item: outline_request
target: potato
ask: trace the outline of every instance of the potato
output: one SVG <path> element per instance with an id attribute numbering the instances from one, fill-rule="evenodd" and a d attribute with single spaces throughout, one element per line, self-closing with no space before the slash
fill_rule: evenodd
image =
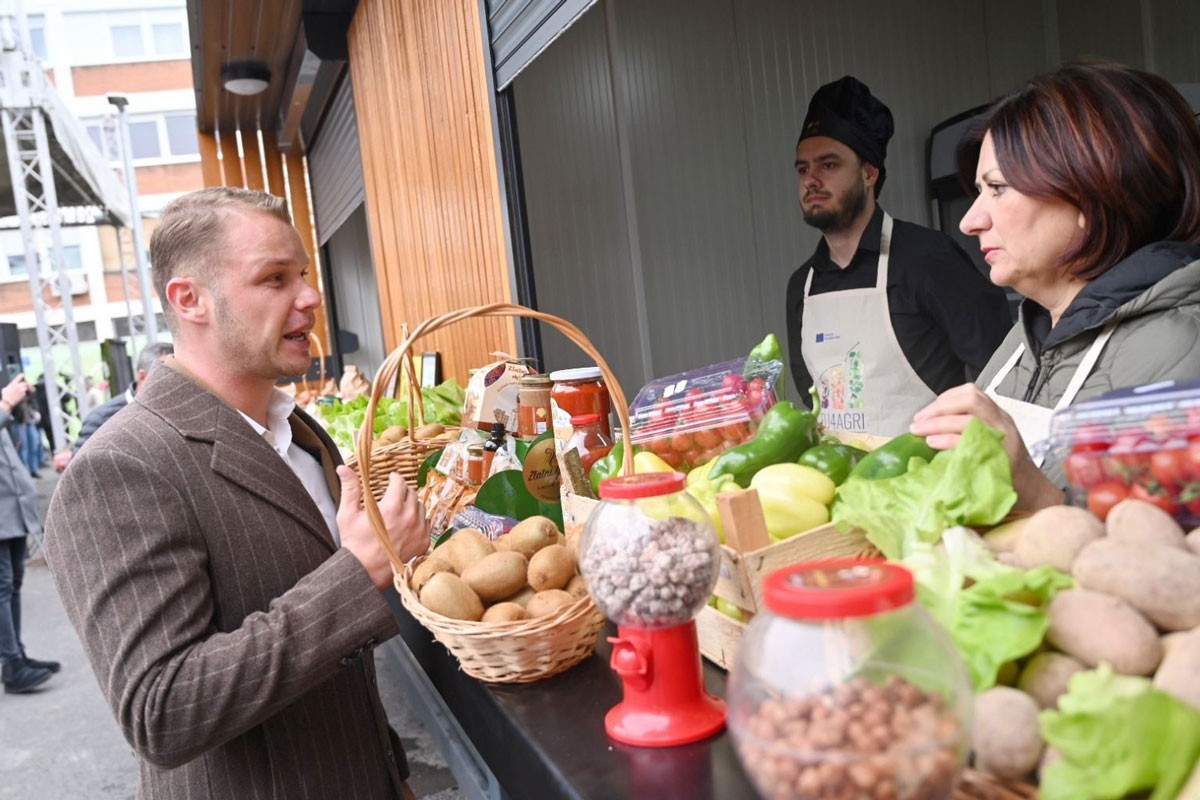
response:
<path id="1" fill-rule="evenodd" d="M 510 602 L 521 606 L 522 608 L 526 608 L 529 602 L 536 594 L 531 587 L 526 586 L 510 597 L 505 598 L 505 602 Z"/>
<path id="2" fill-rule="evenodd" d="M 440 572 L 433 575 L 426 583 L 419 595 L 422 605 L 436 613 L 449 618 L 461 620 L 480 621 L 484 612 L 484 607 L 479 598 L 461 578 L 449 572 Z"/>
<path id="3" fill-rule="evenodd" d="M 1058 697 L 1067 692 L 1069 678 L 1076 673 L 1087 669 L 1086 665 L 1071 656 L 1046 650 L 1032 657 L 1021 674 L 1017 688 L 1034 698 L 1042 709 L 1056 709 Z"/>
<path id="4" fill-rule="evenodd" d="M 551 589 L 534 594 L 526 607 L 527 614 L 531 618 L 547 616 L 559 610 L 576 602 L 577 598 L 560 589 Z"/>
<path id="5" fill-rule="evenodd" d="M 988 549 L 997 554 L 1011 552 L 1015 549 L 1016 543 L 1028 521 L 1030 517 L 1025 517 L 1006 522 L 996 526 L 985 533 L 982 538 Z"/>
<path id="6" fill-rule="evenodd" d="M 1015 557 L 1026 569 L 1048 565 L 1069 574 L 1073 562 L 1080 550 L 1088 543 L 1104 536 L 1105 532 L 1104 524 L 1086 510 L 1069 506 L 1052 506 L 1039 511 L 1027 519 L 1014 548 Z"/>
<path id="7" fill-rule="evenodd" d="M 435 422 L 433 423 L 427 423 L 418 427 L 413 430 L 414 437 L 418 439 L 433 439 L 443 434 L 445 430 L 444 426 Z"/>
<path id="8" fill-rule="evenodd" d="M 1176 644 L 1187 639 L 1194 631 L 1175 631 L 1160 636 L 1160 642 L 1162 646 L 1164 658 Z"/>
<path id="9" fill-rule="evenodd" d="M 394 425 L 385 429 L 379 436 L 379 440 L 388 444 L 393 444 L 399 442 L 407 433 L 407 428 L 399 425 Z"/>
<path id="10" fill-rule="evenodd" d="M 1051 645 L 1091 667 L 1107 660 L 1118 673 L 1132 675 L 1150 675 L 1162 659 L 1162 648 L 1156 631 L 1147 619 L 1128 603 L 1119 598 L 1084 589 L 1072 589 L 1058 593 L 1048 607 L 1050 623 L 1046 638 Z"/>
<path id="11" fill-rule="evenodd" d="M 493 552 L 469 565 L 462 573 L 461 577 L 486 604 L 502 600 L 520 590 L 526 583 L 527 561 L 522 554 L 514 552 Z"/>
<path id="12" fill-rule="evenodd" d="M 520 552 L 529 559 L 540 549 L 557 543 L 558 529 L 553 521 L 543 516 L 531 516 L 515 525 L 508 533 L 508 549 Z"/>
<path id="13" fill-rule="evenodd" d="M 422 588 L 434 574 L 441 572 L 453 572 L 453 567 L 447 560 L 434 556 L 430 556 L 420 563 L 414 570 L 410 584 L 412 589 L 419 595 Z"/>
<path id="14" fill-rule="evenodd" d="M 1170 546 L 1148 542 L 1119 541 L 1110 537 L 1089 543 L 1077 556 L 1073 569 L 1073 574 L 1079 587 L 1105 593 L 1124 599 L 1164 630 L 1189 630 L 1200 625 L 1200 557 Z"/>
<path id="15" fill-rule="evenodd" d="M 1183 550 L 1187 548 L 1183 530 L 1173 517 L 1165 511 L 1146 501 L 1131 498 L 1121 501 L 1111 509 L 1106 520 L 1107 534 L 1114 540 L 1137 544 L 1148 543 L 1161 544 Z"/>
<path id="16" fill-rule="evenodd" d="M 453 566 L 456 573 L 460 575 L 470 565 L 495 551 L 494 546 L 480 530 L 468 528 L 464 528 L 453 533 L 448 540 L 434 551 L 435 555 L 439 555 Z"/>
<path id="17" fill-rule="evenodd" d="M 509 535 L 506 532 L 493 541 L 493 546 L 497 552 L 506 551 L 511 551 Z"/>
<path id="18" fill-rule="evenodd" d="M 575 559 L 565 545 L 554 544 L 538 550 L 528 562 L 527 582 L 537 592 L 553 589 L 563 589 L 575 574 L 577 566 Z"/>
<path id="19" fill-rule="evenodd" d="M 491 606 L 484 613 L 482 617 L 482 622 L 493 623 L 499 623 L 519 621 L 527 618 L 527 613 L 525 609 L 518 604 L 510 602 L 502 602 Z"/>
<path id="20" fill-rule="evenodd" d="M 1188 548 L 1194 553 L 1200 556 L 1200 528 L 1196 528 L 1190 532 L 1185 537 L 1185 541 Z"/>
<path id="21" fill-rule="evenodd" d="M 1021 691 L 1007 687 L 995 687 L 975 696 L 972 735 L 976 768 L 1001 778 L 1018 779 L 1030 774 L 1038 765 L 1044 745 L 1040 735 L 1038 720 L 1039 706 L 1033 698 Z"/>
<path id="22" fill-rule="evenodd" d="M 582 598 L 588 595 L 589 591 L 585 580 L 582 575 L 576 573 L 566 586 L 564 590 L 569 594 L 576 598 Z"/>
<path id="23" fill-rule="evenodd" d="M 1155 687 L 1200 710 L 1200 628 L 1189 632 L 1175 635 L 1179 637 L 1171 645 L 1156 673 L 1153 682 Z"/>

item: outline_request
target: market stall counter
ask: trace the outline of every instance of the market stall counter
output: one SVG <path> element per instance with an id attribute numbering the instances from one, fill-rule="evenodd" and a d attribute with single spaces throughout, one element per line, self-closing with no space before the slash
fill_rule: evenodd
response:
<path id="1" fill-rule="evenodd" d="M 603 717 L 622 697 L 621 682 L 609 666 L 610 647 L 605 638 L 616 631 L 610 624 L 603 632 L 595 655 L 561 674 L 528 684 L 486 684 L 463 673 L 454 658 L 404 609 L 396 595 L 388 595 L 401 629 L 401 636 L 379 649 L 382 657 L 394 660 L 404 678 L 406 695 L 437 739 L 464 792 L 472 798 L 596 798 L 602 800 L 641 798 L 657 800 L 755 797 L 754 789 L 741 768 L 727 731 L 691 745 L 661 748 L 629 747 L 607 737 Z M 724 694 L 726 674 L 705 661 L 704 676 L 707 689 L 720 697 Z"/>

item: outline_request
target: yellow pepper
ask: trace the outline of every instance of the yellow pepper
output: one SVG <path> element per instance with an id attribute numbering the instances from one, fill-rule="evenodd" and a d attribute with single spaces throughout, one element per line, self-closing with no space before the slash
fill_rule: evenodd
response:
<path id="1" fill-rule="evenodd" d="M 634 472 L 638 474 L 649 473 L 671 472 L 676 470 L 654 453 L 649 451 L 640 451 L 635 453 L 634 458 Z"/>
<path id="2" fill-rule="evenodd" d="M 733 491 L 739 489 L 731 476 L 723 476 L 716 480 L 699 480 L 688 486 L 686 490 L 698 502 L 708 515 L 722 543 L 726 542 L 722 523 L 716 501 L 717 495 L 727 491 Z"/>
<path id="3" fill-rule="evenodd" d="M 686 484 L 689 488 L 697 483 L 708 479 L 708 475 L 719 456 L 714 457 L 707 462 L 694 468 L 686 474 Z"/>
<path id="4" fill-rule="evenodd" d="M 779 541 L 827 523 L 830 519 L 829 505 L 837 491 L 833 481 L 816 469 L 793 463 L 783 463 L 769 466 L 757 471 L 749 486 L 757 490 L 762 507 L 769 535 L 773 541 Z"/>

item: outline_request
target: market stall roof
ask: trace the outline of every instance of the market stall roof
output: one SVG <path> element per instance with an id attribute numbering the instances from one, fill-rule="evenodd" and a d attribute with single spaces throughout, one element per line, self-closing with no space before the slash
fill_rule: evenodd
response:
<path id="1" fill-rule="evenodd" d="M 35 101 L 45 114 L 47 140 L 54 174 L 58 208 L 64 212 L 62 225 L 108 223 L 129 227 L 130 221 L 128 194 L 101 153 L 75 117 L 65 106 L 48 79 L 39 90 Z M 14 217 L 17 213 L 11 175 L 7 167 L 7 155 L 5 140 L 0 136 L 0 217 Z M 7 101 L 0 92 L 0 106 Z M 79 213 L 69 213 L 73 209 L 78 209 Z"/>

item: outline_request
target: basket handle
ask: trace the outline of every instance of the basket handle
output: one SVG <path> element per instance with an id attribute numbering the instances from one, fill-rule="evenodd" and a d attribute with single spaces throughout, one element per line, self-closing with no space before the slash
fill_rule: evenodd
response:
<path id="1" fill-rule="evenodd" d="M 320 337 L 316 335 L 310 330 L 308 336 L 310 342 L 315 348 L 317 352 L 318 366 L 318 380 L 317 385 L 319 393 L 325 382 L 325 352 Z M 302 389 L 306 392 L 310 391 L 310 386 L 306 373 L 302 380 Z"/>
<path id="2" fill-rule="evenodd" d="M 404 351 L 403 366 L 408 380 L 408 398 L 407 411 L 408 431 L 406 435 L 410 442 L 415 442 L 414 429 L 425 424 L 423 405 L 423 399 L 419 391 L 411 350 Z M 401 340 L 407 340 L 409 336 L 409 331 L 407 323 L 401 323 Z M 388 381 L 392 380 L 389 375 Z"/>
<path id="3" fill-rule="evenodd" d="M 618 416 L 626 449 L 631 445 L 627 399 L 610 366 L 578 327 L 556 316 L 512 303 L 494 303 L 449 312 L 426 319 L 410 332 L 402 326 L 403 341 L 385 360 L 375 375 L 364 419 L 355 443 L 355 452 L 364 488 L 370 486 L 371 442 L 376 407 L 386 387 L 396 376 L 398 370 L 405 367 L 410 371 L 410 394 L 413 390 L 411 348 L 422 336 L 466 319 L 486 317 L 514 317 L 535 319 L 552 325 L 593 359 L 601 371 Z M 384 521 L 372 491 L 363 491 L 364 507 L 377 537 L 388 556 L 396 574 L 402 574 L 404 564 L 388 538 Z M 625 457 L 621 468 L 626 475 L 633 474 L 633 457 Z"/>

